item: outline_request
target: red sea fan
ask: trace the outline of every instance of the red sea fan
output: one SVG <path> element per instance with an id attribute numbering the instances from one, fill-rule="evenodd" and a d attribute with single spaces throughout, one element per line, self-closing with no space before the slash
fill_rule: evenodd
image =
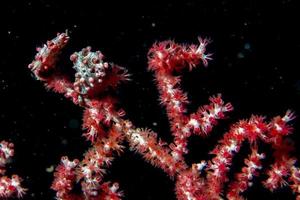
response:
<path id="1" fill-rule="evenodd" d="M 121 156 L 124 148 L 123 141 L 127 140 L 131 149 L 142 155 L 147 162 L 154 166 L 162 169 L 175 183 L 175 188 L 177 199 L 182 200 L 218 200 L 226 197 L 230 199 L 243 199 L 243 192 L 252 186 L 253 179 L 264 172 L 268 177 L 263 183 L 266 188 L 272 191 L 283 186 L 289 186 L 299 199 L 300 174 L 296 158 L 290 156 L 291 149 L 284 147 L 287 135 L 291 134 L 292 129 L 289 124 L 294 118 L 294 114 L 289 110 L 283 117 L 279 116 L 268 122 L 265 117 L 254 115 L 247 120 L 241 120 L 233 125 L 210 153 L 214 156 L 211 160 L 194 163 L 190 166 L 185 162 L 184 155 L 188 153 L 187 144 L 191 135 L 207 136 L 220 119 L 226 118 L 227 113 L 233 110 L 233 106 L 229 103 L 225 103 L 219 94 L 209 98 L 210 104 L 200 107 L 193 113 L 188 113 L 186 108 L 189 103 L 187 95 L 180 87 L 181 78 L 180 73 L 186 68 L 191 70 L 202 64 L 206 67 L 212 55 L 206 53 L 206 46 L 210 41 L 199 38 L 199 45 L 183 45 L 170 41 L 155 43 L 148 53 L 148 69 L 154 72 L 156 83 L 159 91 L 161 104 L 166 108 L 171 130 L 174 140 L 169 144 L 160 139 L 158 134 L 148 128 L 137 128 L 130 120 L 125 118 L 125 111 L 119 108 L 118 102 L 112 91 L 123 81 L 128 81 L 129 77 L 125 69 L 117 65 L 104 61 L 104 56 L 100 51 L 92 52 L 90 46 L 72 54 L 70 58 L 76 71 L 74 81 L 69 80 L 68 75 L 61 74 L 56 66 L 57 56 L 69 40 L 69 36 L 64 33 L 59 35 L 39 49 L 35 59 L 29 66 L 36 78 L 45 83 L 46 87 L 63 94 L 85 110 L 83 122 L 83 127 L 86 132 L 84 136 L 91 142 L 91 146 L 81 161 L 75 160 L 71 161 L 64 157 L 56 170 L 55 178 L 51 188 L 56 191 L 56 198 L 61 200 L 78 199 L 111 199 L 116 200 L 121 198 L 123 193 L 118 191 L 120 186 L 116 183 L 103 182 L 103 177 L 116 155 Z M 244 161 L 245 166 L 235 176 L 234 180 L 230 180 L 228 173 L 232 166 L 233 158 L 240 150 L 245 141 L 249 142 L 251 151 L 250 155 Z M 266 170 L 262 169 L 262 163 L 267 155 L 260 148 L 260 144 L 270 145 L 274 151 L 274 163 Z M 74 184 L 81 184 L 81 194 L 73 193 Z"/>

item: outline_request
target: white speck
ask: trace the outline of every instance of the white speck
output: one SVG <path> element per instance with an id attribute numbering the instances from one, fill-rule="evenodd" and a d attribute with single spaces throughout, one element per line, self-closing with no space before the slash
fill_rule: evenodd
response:
<path id="1" fill-rule="evenodd" d="M 46 167 L 46 172 L 51 173 L 54 171 L 54 166 L 52 165 L 50 166 L 47 168 Z"/>

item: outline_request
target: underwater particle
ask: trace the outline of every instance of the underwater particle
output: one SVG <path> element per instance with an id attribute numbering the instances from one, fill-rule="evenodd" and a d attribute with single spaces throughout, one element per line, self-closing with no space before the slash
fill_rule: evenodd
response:
<path id="1" fill-rule="evenodd" d="M 68 144 L 68 141 L 66 139 L 62 139 L 61 142 L 61 144 L 66 145 Z"/>
<path id="2" fill-rule="evenodd" d="M 247 50 L 251 50 L 251 46 L 250 43 L 245 43 L 244 45 L 244 49 Z"/>
<path id="3" fill-rule="evenodd" d="M 79 123 L 77 119 L 71 119 L 68 124 L 69 128 L 75 129 L 79 127 Z"/>
<path id="4" fill-rule="evenodd" d="M 239 59 L 242 59 L 246 56 L 241 52 L 240 51 L 237 55 L 238 60 Z"/>
<path id="5" fill-rule="evenodd" d="M 52 165 L 48 167 L 48 169 L 47 167 L 45 171 L 49 173 L 52 173 L 54 170 L 54 166 Z"/>

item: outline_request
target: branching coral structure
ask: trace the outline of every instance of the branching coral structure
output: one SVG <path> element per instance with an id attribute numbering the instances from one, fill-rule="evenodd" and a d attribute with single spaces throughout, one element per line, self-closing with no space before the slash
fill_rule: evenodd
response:
<path id="1" fill-rule="evenodd" d="M 296 165 L 297 159 L 292 157 L 288 148 L 284 148 L 286 136 L 293 132 L 290 123 L 294 118 L 293 112 L 287 111 L 283 117 L 277 116 L 268 122 L 265 117 L 253 115 L 249 119 L 239 121 L 231 126 L 217 145 L 210 153 L 214 157 L 210 160 L 196 163 L 189 166 L 183 156 L 189 152 L 187 146 L 190 135 L 208 136 L 219 120 L 224 119 L 233 108 L 231 104 L 223 101 L 220 94 L 210 97 L 208 104 L 200 107 L 193 113 L 187 113 L 187 106 L 189 102 L 186 94 L 181 88 L 181 72 L 186 69 L 191 70 L 201 65 L 206 66 L 212 55 L 206 53 L 206 46 L 210 41 L 199 38 L 199 45 L 183 45 L 170 41 L 155 43 L 148 53 L 148 69 L 154 73 L 156 83 L 159 91 L 161 104 L 166 109 L 172 135 L 174 139 L 172 143 L 168 144 L 158 137 L 154 131 L 146 128 L 137 128 L 126 116 L 113 92 L 121 82 L 129 81 L 129 76 L 126 69 L 115 64 L 105 61 L 104 55 L 99 51 L 92 52 L 91 47 L 87 47 L 78 52 L 73 53 L 70 57 L 75 73 L 75 78 L 66 73 L 56 64 L 61 52 L 68 42 L 70 37 L 65 33 L 61 33 L 37 50 L 38 52 L 29 67 L 37 79 L 44 83 L 47 88 L 62 94 L 84 110 L 83 120 L 84 136 L 92 144 L 81 161 L 77 159 L 71 160 L 64 156 L 54 175 L 54 180 L 51 188 L 56 191 L 56 198 L 60 200 L 88 199 L 95 200 L 104 200 L 108 199 L 117 200 L 122 198 L 123 194 L 119 189 L 119 183 L 103 182 L 103 176 L 115 157 L 122 155 L 125 139 L 129 144 L 131 149 L 142 155 L 145 160 L 152 165 L 162 169 L 175 183 L 175 192 L 178 200 L 191 200 L 244 199 L 243 194 L 252 184 L 253 178 L 265 172 L 268 177 L 262 184 L 271 191 L 288 185 L 300 200 L 300 170 Z M 249 143 L 251 152 L 244 162 L 244 167 L 236 174 L 234 179 L 230 180 L 228 174 L 234 157 L 239 151 L 245 140 Z M 273 150 L 274 163 L 266 169 L 262 169 L 262 164 L 266 155 L 260 148 L 260 144 L 270 145 Z M 75 184 L 81 184 L 81 193 L 74 192 Z"/>
<path id="2" fill-rule="evenodd" d="M 18 197 L 22 197 L 25 193 L 26 189 L 21 186 L 22 179 L 17 175 L 12 175 L 11 178 L 5 176 L 6 170 L 6 166 L 9 161 L 14 154 L 14 146 L 13 144 L 3 140 L 3 141 L 0 142 L 0 199 L 5 198 Z"/>

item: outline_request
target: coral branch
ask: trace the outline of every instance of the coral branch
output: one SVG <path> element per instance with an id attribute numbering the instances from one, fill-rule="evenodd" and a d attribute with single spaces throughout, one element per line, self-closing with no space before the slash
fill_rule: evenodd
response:
<path id="1" fill-rule="evenodd" d="M 1 141 L 0 146 L 0 198 L 9 198 L 14 197 L 16 196 L 20 198 L 21 197 L 25 194 L 26 190 L 26 189 L 21 186 L 22 179 L 17 175 L 12 175 L 11 178 L 4 176 L 6 171 L 5 169 L 6 165 L 11 158 L 14 154 L 14 145 L 5 141 Z"/>
<path id="2" fill-rule="evenodd" d="M 229 199 L 236 200 L 242 199 L 244 198 L 240 195 L 245 191 L 246 191 L 248 187 L 250 187 L 253 183 L 252 181 L 254 176 L 258 176 L 258 170 L 262 169 L 262 165 L 261 161 L 265 156 L 264 154 L 260 154 L 258 153 L 256 148 L 252 148 L 252 152 L 248 159 L 245 159 L 245 162 L 246 166 L 242 168 L 241 172 L 235 175 L 236 179 L 235 181 L 230 183 L 229 188 L 227 192 L 227 198 Z"/>

